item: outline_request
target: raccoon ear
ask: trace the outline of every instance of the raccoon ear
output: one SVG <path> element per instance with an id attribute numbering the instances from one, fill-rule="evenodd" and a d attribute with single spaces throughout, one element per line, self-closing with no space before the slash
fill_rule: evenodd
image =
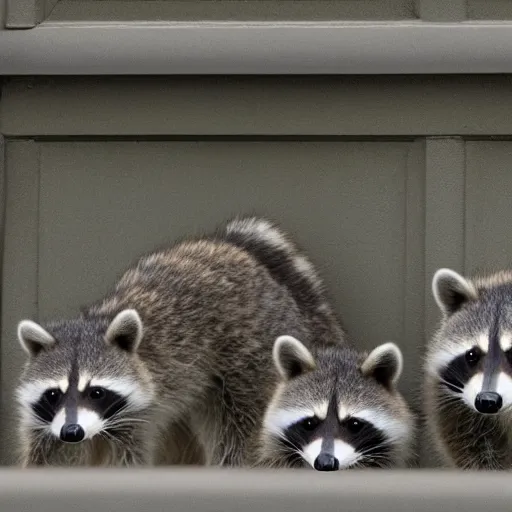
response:
<path id="1" fill-rule="evenodd" d="M 277 338 L 274 344 L 273 351 L 273 357 L 274 363 L 279 373 L 284 380 L 289 380 L 310 371 L 314 370 L 316 365 L 313 357 L 309 351 L 302 343 L 292 336 L 284 335 Z"/>
<path id="2" fill-rule="evenodd" d="M 117 314 L 109 326 L 105 336 L 107 343 L 115 345 L 121 349 L 128 352 L 135 352 L 137 349 L 142 339 L 143 329 L 142 322 L 139 315 L 135 309 L 126 309 Z"/>
<path id="3" fill-rule="evenodd" d="M 24 351 L 30 356 L 35 356 L 43 349 L 52 346 L 56 342 L 55 338 L 38 324 L 30 320 L 22 320 L 18 325 L 17 334 L 19 342 Z"/>
<path id="4" fill-rule="evenodd" d="M 474 285 L 469 281 L 454 271 L 446 268 L 441 268 L 435 273 L 432 282 L 432 290 L 436 303 L 445 316 L 450 316 L 462 307 L 465 303 L 478 299 L 478 293 Z"/>
<path id="5" fill-rule="evenodd" d="M 367 357 L 361 367 L 362 373 L 366 376 L 371 376 L 386 388 L 390 389 L 395 387 L 401 375 L 403 367 L 403 357 L 400 349 L 395 343 L 389 342 L 375 348 Z"/>

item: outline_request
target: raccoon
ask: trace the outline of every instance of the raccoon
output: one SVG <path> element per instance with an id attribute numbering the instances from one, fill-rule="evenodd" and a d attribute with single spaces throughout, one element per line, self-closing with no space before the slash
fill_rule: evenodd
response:
<path id="1" fill-rule="evenodd" d="M 432 283 L 433 296 L 442 313 L 442 321 L 428 348 L 425 361 L 425 415 L 428 432 L 442 465 L 469 470 L 490 470 L 507 469 L 512 466 L 512 273 L 504 271 L 490 275 L 465 278 L 452 270 L 443 268 L 435 273 Z"/>
<path id="2" fill-rule="evenodd" d="M 286 335 L 277 338 L 273 351 L 274 362 L 281 379 L 265 414 L 260 436 L 259 465 L 269 467 L 311 467 L 320 471 L 359 468 L 398 468 L 406 466 L 412 462 L 414 434 L 414 416 L 397 388 L 403 365 L 402 353 L 394 343 L 388 342 L 369 352 L 360 352 L 347 344 L 314 344 L 309 349 L 294 337 Z"/>
<path id="3" fill-rule="evenodd" d="M 356 438 L 376 446 L 404 441 L 408 435 L 396 440 L 397 411 L 403 406 L 393 387 L 401 368 L 401 354 L 396 347 L 385 346 L 365 359 L 345 349 L 345 333 L 325 296 L 324 286 L 311 262 L 276 224 L 260 217 L 236 218 L 212 235 L 182 240 L 172 246 L 145 255 L 122 275 L 112 292 L 85 309 L 74 319 L 53 320 L 41 325 L 31 320 L 20 321 L 17 338 L 28 356 L 16 393 L 20 412 L 19 430 L 22 465 L 95 466 L 125 466 L 182 463 L 228 466 L 256 466 L 277 450 L 266 433 L 304 421 L 307 407 L 313 407 L 322 423 L 315 432 L 310 428 L 310 447 L 303 446 L 304 460 L 317 469 L 336 469 L 348 466 L 345 453 L 340 451 L 338 425 L 329 426 L 334 413 L 344 421 L 357 419 L 367 427 Z M 349 400 L 340 401 L 350 388 L 354 390 Z M 327 462 L 325 457 L 334 457 L 338 463 Z M 270 408 L 263 428 L 263 418 L 270 403 Z M 296 421 L 284 426 L 284 418 Z M 349 369 L 356 361 L 361 367 Z M 372 432 L 371 440 L 364 432 Z"/>

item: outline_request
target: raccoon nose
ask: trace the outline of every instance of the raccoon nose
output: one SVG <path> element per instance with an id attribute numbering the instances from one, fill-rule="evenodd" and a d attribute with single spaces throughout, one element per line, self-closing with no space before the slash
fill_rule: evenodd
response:
<path id="1" fill-rule="evenodd" d="M 335 471 L 339 469 L 339 463 L 337 459 L 332 455 L 328 453 L 320 453 L 317 457 L 314 463 L 314 468 L 319 471 Z"/>
<path id="2" fill-rule="evenodd" d="M 77 424 L 69 424 L 63 426 L 60 433 L 60 437 L 62 441 L 69 443 L 77 443 L 83 440 L 85 436 L 85 432 L 81 426 Z"/>
<path id="3" fill-rule="evenodd" d="M 475 401 L 475 407 L 478 412 L 485 414 L 495 414 L 502 408 L 503 402 L 501 395 L 495 392 L 481 392 L 477 394 Z"/>

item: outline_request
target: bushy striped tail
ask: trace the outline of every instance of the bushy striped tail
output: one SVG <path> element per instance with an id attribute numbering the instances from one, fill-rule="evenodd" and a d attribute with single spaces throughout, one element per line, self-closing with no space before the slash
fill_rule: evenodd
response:
<path id="1" fill-rule="evenodd" d="M 323 283 L 312 263 L 299 249 L 285 232 L 272 222 L 266 219 L 255 217 L 241 217 L 230 221 L 225 227 L 222 238 L 228 242 L 249 252 L 261 264 L 266 267 L 275 280 L 288 288 L 299 305 L 315 308 L 325 303 Z"/>

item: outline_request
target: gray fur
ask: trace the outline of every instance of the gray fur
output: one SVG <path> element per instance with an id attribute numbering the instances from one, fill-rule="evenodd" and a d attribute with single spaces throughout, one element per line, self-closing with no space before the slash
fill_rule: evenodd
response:
<path id="1" fill-rule="evenodd" d="M 285 397 L 289 404 L 330 389 L 331 380 L 356 376 L 361 359 L 344 345 L 344 333 L 325 296 L 322 283 L 311 265 L 284 233 L 264 219 L 235 219 L 216 235 L 178 243 L 171 247 L 144 256 L 120 278 L 112 293 L 84 310 L 76 319 L 52 321 L 43 327 L 56 340 L 53 345 L 42 347 L 28 358 L 18 389 L 21 417 L 19 431 L 23 465 L 144 465 L 178 463 L 233 466 L 267 464 L 273 450 L 262 433 L 262 419 L 269 402 L 275 403 Z M 80 375 L 136 384 L 137 401 L 128 393 L 129 406 L 114 418 L 116 428 L 73 445 L 64 444 L 45 430 L 36 429 L 27 402 L 31 385 L 46 379 L 60 380 L 68 375 L 76 367 Z M 283 393 L 281 378 L 271 358 L 274 342 L 281 334 L 296 337 L 313 350 L 322 370 L 315 373 L 295 397 L 290 387 Z M 406 420 L 405 406 L 396 391 L 383 390 L 371 378 L 357 378 L 351 401 L 362 395 L 372 403 L 393 410 L 397 408 Z M 126 309 L 135 310 L 141 322 L 142 338 L 139 345 L 133 343 L 138 333 L 136 322 L 122 323 L 113 330 L 124 336 L 111 336 L 114 319 Z M 363 394 L 364 384 L 371 382 Z"/>
<path id="2" fill-rule="evenodd" d="M 377 426 L 382 426 L 382 419 L 386 418 L 384 431 L 387 453 L 374 458 L 370 455 L 361 457 L 349 467 L 405 467 L 411 463 L 414 438 L 414 419 L 409 407 L 395 386 L 399 375 L 398 365 L 393 362 L 391 366 L 396 369 L 398 373 L 393 373 L 390 369 L 389 378 L 385 383 L 374 377 L 373 371 L 380 360 L 374 357 L 373 352 L 359 351 L 345 342 L 344 344 L 318 345 L 311 347 L 311 354 L 315 367 L 308 367 L 299 375 L 281 382 L 266 413 L 266 420 L 282 411 L 297 409 L 312 410 L 319 404 L 329 402 L 339 414 L 339 405 L 346 409 L 350 416 L 357 418 L 360 411 L 372 411 L 376 415 L 369 418 Z M 290 458 L 289 452 L 283 448 L 281 435 L 269 428 L 271 423 L 266 421 L 262 429 L 259 448 L 256 452 L 260 454 L 259 464 L 269 467 L 308 467 L 302 457 Z M 334 441 L 340 438 L 337 430 L 338 420 L 329 433 L 324 431 L 324 441 Z M 300 452 L 303 447 L 296 446 Z M 366 367 L 368 374 L 362 369 Z"/>
<path id="3" fill-rule="evenodd" d="M 424 397 L 426 426 L 432 443 L 442 465 L 464 469 L 508 469 L 512 467 L 512 359 L 510 351 L 502 349 L 509 346 L 507 341 L 512 333 L 512 273 L 507 271 L 467 278 L 442 268 L 435 275 L 433 281 L 433 294 L 443 315 L 439 328 L 429 343 L 425 363 Z M 483 414 L 477 410 L 473 400 L 475 391 L 495 391 L 502 397 L 503 405 L 497 413 Z M 458 356 L 466 354 L 468 349 L 483 347 L 481 358 L 472 370 L 466 364 L 450 374 L 446 373 Z M 451 388 L 446 385 L 446 374 L 456 379 Z"/>

